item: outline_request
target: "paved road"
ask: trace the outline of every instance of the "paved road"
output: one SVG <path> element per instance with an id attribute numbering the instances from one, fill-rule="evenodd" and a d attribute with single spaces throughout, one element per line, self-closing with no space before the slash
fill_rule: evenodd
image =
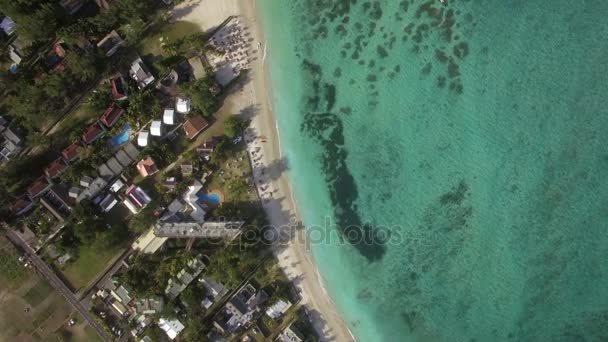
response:
<path id="1" fill-rule="evenodd" d="M 5 229 L 7 236 L 13 243 L 22 248 L 26 253 L 30 261 L 47 281 L 60 293 L 64 296 L 69 303 L 73 306 L 104 341 L 109 341 L 111 340 L 102 327 L 91 316 L 88 310 L 78 301 L 74 295 L 66 285 L 42 259 L 13 231 L 9 228 Z"/>

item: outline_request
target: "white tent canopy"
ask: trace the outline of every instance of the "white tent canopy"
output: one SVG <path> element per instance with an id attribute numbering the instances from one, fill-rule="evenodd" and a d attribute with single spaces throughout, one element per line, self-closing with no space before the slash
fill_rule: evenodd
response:
<path id="1" fill-rule="evenodd" d="M 163 123 L 168 125 L 172 125 L 175 124 L 175 117 L 174 119 L 175 110 L 170 108 L 168 108 L 164 110 L 163 117 Z"/>
<path id="2" fill-rule="evenodd" d="M 162 136 L 162 122 L 160 121 L 152 121 L 150 130 L 150 134 L 153 136 Z"/>
<path id="3" fill-rule="evenodd" d="M 185 114 L 189 113 L 191 109 L 191 102 L 189 98 L 182 97 L 178 97 L 176 100 L 176 109 L 178 113 Z"/>
<path id="4" fill-rule="evenodd" d="M 144 147 L 148 145 L 149 137 L 149 132 L 147 131 L 142 131 L 144 130 L 140 131 L 138 137 L 137 142 L 139 146 Z"/>

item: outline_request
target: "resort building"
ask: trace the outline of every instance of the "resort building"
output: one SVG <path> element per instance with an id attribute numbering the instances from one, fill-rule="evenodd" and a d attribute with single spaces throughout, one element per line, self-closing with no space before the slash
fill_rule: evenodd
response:
<path id="1" fill-rule="evenodd" d="M 145 130 L 141 130 L 138 135 L 137 142 L 140 147 L 144 147 L 148 145 L 149 141 L 149 132 Z"/>
<path id="2" fill-rule="evenodd" d="M 137 169 L 142 176 L 145 177 L 152 175 L 158 172 L 159 171 L 153 159 L 149 156 L 148 157 L 142 160 L 137 163 Z"/>
<path id="3" fill-rule="evenodd" d="M 90 144 L 94 142 L 100 138 L 105 134 L 105 130 L 97 123 L 95 123 L 87 128 L 83 134 L 82 137 L 82 141 L 86 144 Z"/>
<path id="4" fill-rule="evenodd" d="M 159 237 L 178 238 L 200 238 L 235 239 L 241 232 L 245 221 L 238 221 L 209 221 L 201 223 L 195 222 L 167 222 L 159 221 L 154 226 L 154 234 Z"/>
<path id="5" fill-rule="evenodd" d="M 132 62 L 130 69 L 130 76 L 137 82 L 139 89 L 142 89 L 153 83 L 155 79 L 154 77 L 148 68 L 139 56 L 135 61 Z"/>
<path id="6" fill-rule="evenodd" d="M 175 319 L 168 319 L 160 318 L 158 322 L 159 328 L 164 331 L 169 339 L 172 340 L 176 338 L 184 329 L 185 327 L 179 320 Z"/>
<path id="7" fill-rule="evenodd" d="M 117 104 L 113 103 L 110 107 L 106 109 L 100 120 L 107 128 L 111 128 L 125 112 L 124 109 L 120 108 Z"/>
<path id="8" fill-rule="evenodd" d="M 68 163 L 72 162 L 80 158 L 80 145 L 77 143 L 72 143 L 72 144 L 65 148 L 62 152 L 62 156 L 64 160 Z"/>
<path id="9" fill-rule="evenodd" d="M 47 166 L 44 170 L 45 175 L 50 178 L 52 179 L 58 177 L 67 167 L 67 165 L 62 158 L 58 158 Z"/>
<path id="10" fill-rule="evenodd" d="M 174 125 L 175 123 L 175 110 L 170 108 L 168 108 L 164 110 L 163 115 L 163 123 L 167 125 Z"/>
<path id="11" fill-rule="evenodd" d="M 119 101 L 123 100 L 127 98 L 127 87 L 123 77 L 119 74 L 111 79 L 110 81 L 112 89 L 112 95 L 114 100 Z"/>
<path id="12" fill-rule="evenodd" d="M 163 130 L 162 121 L 158 120 L 159 121 L 154 120 L 156 121 L 152 121 L 150 129 L 150 134 L 153 136 L 161 137 L 163 134 Z"/>
<path id="13" fill-rule="evenodd" d="M 206 121 L 203 117 L 199 115 L 195 115 L 186 121 L 183 126 L 184 131 L 188 139 L 193 139 L 210 124 Z"/>
<path id="14" fill-rule="evenodd" d="M 178 113 L 183 114 L 188 114 L 191 110 L 191 101 L 189 98 L 183 97 L 177 97 L 176 100 L 176 109 Z"/>

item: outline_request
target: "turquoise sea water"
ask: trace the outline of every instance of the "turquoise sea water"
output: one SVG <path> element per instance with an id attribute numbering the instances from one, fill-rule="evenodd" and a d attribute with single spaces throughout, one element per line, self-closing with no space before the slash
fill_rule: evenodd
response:
<path id="1" fill-rule="evenodd" d="M 313 252 L 331 295 L 359 341 L 608 341 L 608 332 L 608 116 L 608 20 L 608 1 L 452 1 L 444 7 L 438 1 L 258 0 L 268 46 L 274 108 L 278 118 L 283 149 L 290 167 L 289 175 L 301 213 L 310 232 L 330 234 L 331 240 L 313 244 Z"/>

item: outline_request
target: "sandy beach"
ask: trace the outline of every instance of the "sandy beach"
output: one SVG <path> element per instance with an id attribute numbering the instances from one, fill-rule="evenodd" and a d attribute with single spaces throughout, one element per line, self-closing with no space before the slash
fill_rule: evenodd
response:
<path id="1" fill-rule="evenodd" d="M 250 67 L 250 78 L 242 88 L 229 95 L 222 109 L 249 116 L 251 120 L 251 126 L 246 138 L 254 171 L 254 180 L 272 226 L 297 238 L 274 246 L 275 254 L 285 274 L 292 280 L 299 290 L 312 322 L 323 341 L 353 341 L 354 339 L 330 298 L 326 292 L 321 278 L 303 237 L 304 231 L 294 229 L 300 221 L 287 177 L 284 172 L 277 125 L 272 112 L 270 97 L 270 85 L 264 59 L 265 55 L 263 34 L 257 16 L 255 1 L 241 0 L 197 0 L 184 2 L 173 10 L 173 20 L 185 20 L 196 23 L 205 31 L 214 28 L 231 15 L 237 16 L 251 35 L 255 49 Z"/>

